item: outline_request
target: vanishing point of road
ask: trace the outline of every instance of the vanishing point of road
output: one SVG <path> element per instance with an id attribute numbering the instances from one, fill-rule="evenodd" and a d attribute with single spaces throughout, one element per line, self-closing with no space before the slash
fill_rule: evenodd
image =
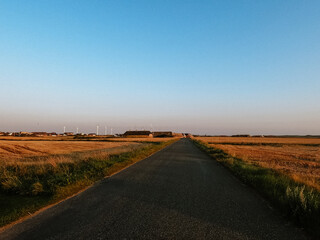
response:
<path id="1" fill-rule="evenodd" d="M 188 139 L 182 139 L 149 157 L 114 175 L 99 182 L 87 190 L 40 213 L 0 233 L 0 239 L 30 239 L 35 240 L 56 239 L 166 239 L 307 239 L 301 231 L 290 224 L 267 204 L 255 191 L 241 183 L 225 168 L 202 152 Z"/>

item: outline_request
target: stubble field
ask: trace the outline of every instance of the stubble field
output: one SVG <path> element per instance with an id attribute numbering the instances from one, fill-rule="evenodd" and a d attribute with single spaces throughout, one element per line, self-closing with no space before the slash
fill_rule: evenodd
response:
<path id="1" fill-rule="evenodd" d="M 32 161 L 34 164 L 37 157 L 43 161 L 44 157 L 49 156 L 51 160 L 53 156 L 57 158 L 57 155 L 63 155 L 75 153 L 83 153 L 88 152 L 88 154 L 92 153 L 93 151 L 98 152 L 98 151 L 106 153 L 115 154 L 134 149 L 139 147 L 146 143 L 157 143 L 166 142 L 171 140 L 174 138 L 124 138 L 96 137 L 77 138 L 71 137 L 7 137 L 2 137 L 0 140 L 0 164 L 7 163 L 23 163 Z"/>
<path id="2" fill-rule="evenodd" d="M 81 152 L 93 150 L 104 149 L 109 149 L 132 145 L 138 145 L 138 143 L 132 142 L 95 142 L 91 141 L 86 142 L 76 141 L 5 141 L 0 141 L 0 161 L 12 161 L 27 157 L 40 156 L 44 156 L 62 154 L 66 154 L 76 152 Z"/>
<path id="3" fill-rule="evenodd" d="M 255 165 L 273 169 L 285 174 L 297 181 L 316 188 L 320 190 L 320 138 L 271 138 L 249 137 L 198 137 L 195 139 L 203 141 L 216 148 L 221 149 L 231 155 L 240 158 L 245 161 Z"/>

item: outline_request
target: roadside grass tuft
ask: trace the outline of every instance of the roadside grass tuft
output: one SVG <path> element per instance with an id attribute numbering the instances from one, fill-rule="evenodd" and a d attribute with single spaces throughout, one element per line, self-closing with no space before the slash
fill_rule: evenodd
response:
<path id="1" fill-rule="evenodd" d="M 246 162 L 239 158 L 233 157 L 222 150 L 212 147 L 205 143 L 198 140 L 193 140 L 194 144 L 207 153 L 214 159 L 221 163 L 230 170 L 235 175 L 245 183 L 253 187 L 265 197 L 277 208 L 285 214 L 289 218 L 293 220 L 297 224 L 305 228 L 309 232 L 315 236 L 320 238 L 320 192 L 314 188 L 295 181 L 290 177 L 272 169 L 265 168 Z"/>
<path id="2" fill-rule="evenodd" d="M 93 153 L 82 153 L 63 155 L 63 161 L 61 161 L 61 156 L 48 156 L 49 160 L 42 164 L 15 164 L 6 165 L 4 164 L 0 166 L 0 227 L 36 211 L 45 206 L 52 204 L 72 195 L 89 186 L 95 182 L 129 165 L 145 158 L 151 154 L 178 140 L 176 139 L 166 142 L 159 142 L 144 144 L 138 148 L 134 148 L 118 154 L 108 154 L 102 151 Z"/>

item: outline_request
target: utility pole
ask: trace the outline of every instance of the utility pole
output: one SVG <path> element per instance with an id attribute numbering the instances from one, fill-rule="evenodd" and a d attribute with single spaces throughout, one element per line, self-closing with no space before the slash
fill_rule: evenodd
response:
<path id="1" fill-rule="evenodd" d="M 66 127 L 64 125 L 64 134 L 66 131 Z"/>
<path id="2" fill-rule="evenodd" d="M 99 126 L 97 126 L 97 135 L 99 135 Z"/>

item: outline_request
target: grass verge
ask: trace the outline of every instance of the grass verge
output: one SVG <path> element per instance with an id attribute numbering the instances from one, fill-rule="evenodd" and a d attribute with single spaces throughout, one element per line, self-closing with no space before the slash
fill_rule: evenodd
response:
<path id="1" fill-rule="evenodd" d="M 159 142 L 146 144 L 141 147 L 128 152 L 118 154 L 108 155 L 104 154 L 100 155 L 95 154 L 91 157 L 72 162 L 65 162 L 54 164 L 31 165 L 25 166 L 15 165 L 17 166 L 1 166 L 0 171 L 0 227 L 4 226 L 19 219 L 20 218 L 29 215 L 46 206 L 57 202 L 70 196 L 91 185 L 95 182 L 120 170 L 127 166 L 145 158 L 176 141 L 176 139 L 166 142 Z"/>
<path id="2" fill-rule="evenodd" d="M 320 193 L 318 190 L 300 183 L 296 182 L 288 176 L 271 169 L 264 168 L 257 165 L 250 164 L 238 158 L 232 156 L 223 151 L 223 150 L 212 147 L 205 143 L 198 140 L 193 140 L 194 144 L 207 153 L 214 159 L 221 163 L 230 170 L 235 175 L 245 183 L 253 187 L 272 203 L 272 205 L 279 209 L 281 211 L 290 219 L 291 219 L 300 226 L 304 227 L 308 232 L 317 237 L 320 237 Z"/>

